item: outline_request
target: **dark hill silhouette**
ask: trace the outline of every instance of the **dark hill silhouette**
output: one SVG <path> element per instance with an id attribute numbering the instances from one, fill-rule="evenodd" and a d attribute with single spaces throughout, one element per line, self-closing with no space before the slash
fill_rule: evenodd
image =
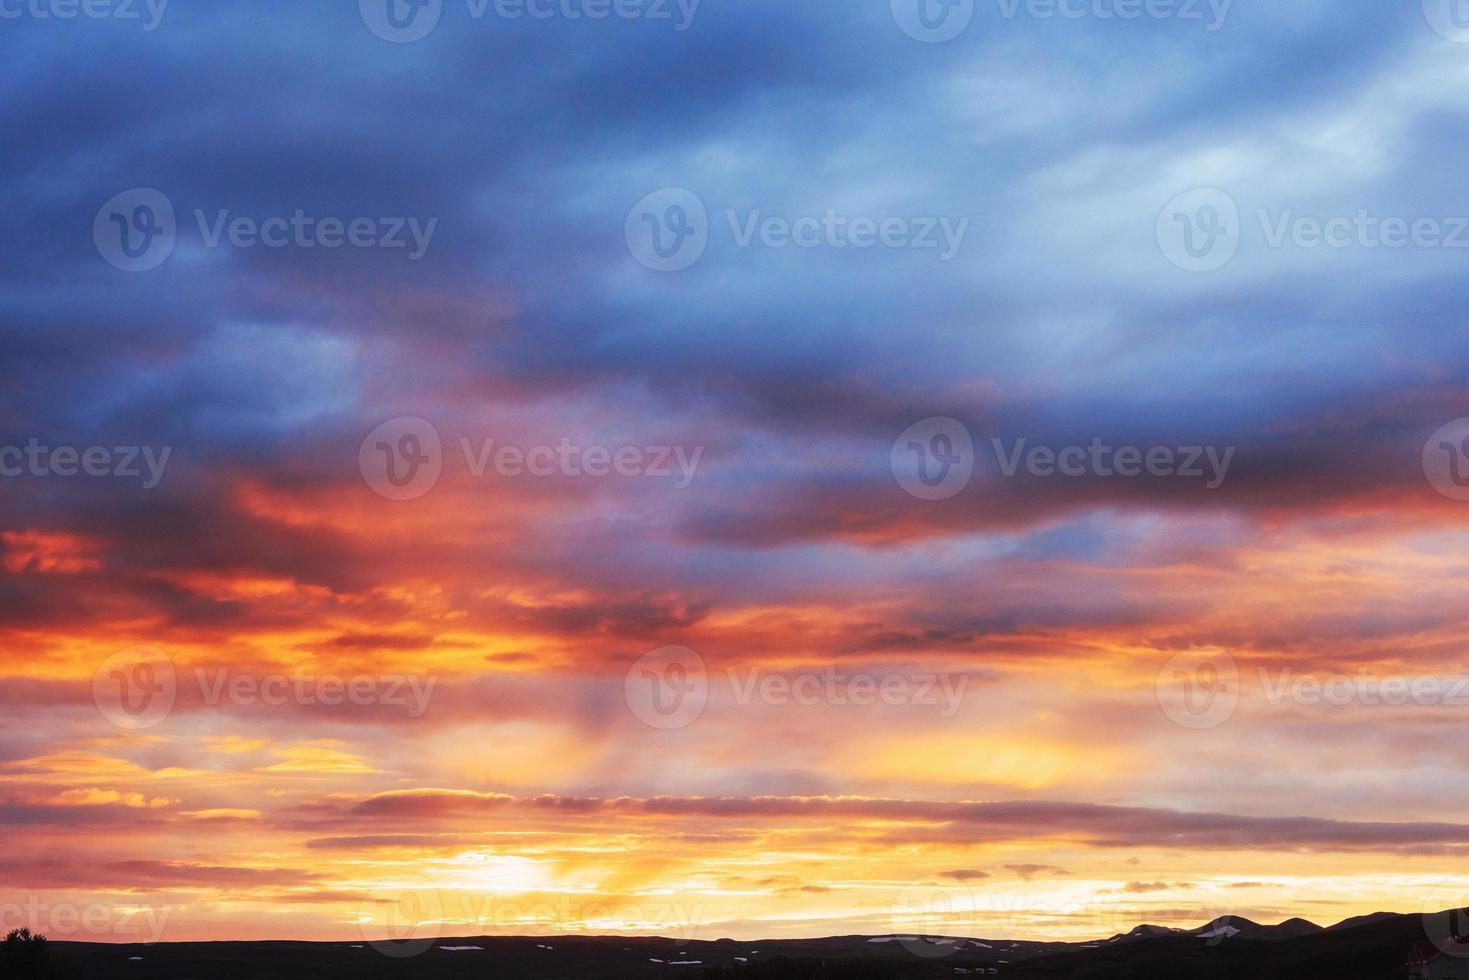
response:
<path id="1" fill-rule="evenodd" d="M 445 938 L 419 956 L 401 959 L 386 956 L 364 943 L 186 943 L 147 945 L 51 944 L 78 962 L 90 980 L 249 980 L 261 977 L 308 977 L 312 980 L 469 980 L 614 980 L 887 980 L 1003 976 L 1041 980 L 1238 980 L 1379 980 L 1406 976 L 1409 956 L 1426 948 L 1448 915 L 1437 916 L 1382 914 L 1360 917 L 1326 929 L 1297 918 L 1270 926 L 1231 916 L 1187 931 L 1143 926 L 1108 940 L 1083 943 L 1052 943 L 946 937 L 844 936 L 805 940 L 675 942 L 666 938 L 585 937 Z M 1448 953 L 1469 959 L 1469 944 Z"/>

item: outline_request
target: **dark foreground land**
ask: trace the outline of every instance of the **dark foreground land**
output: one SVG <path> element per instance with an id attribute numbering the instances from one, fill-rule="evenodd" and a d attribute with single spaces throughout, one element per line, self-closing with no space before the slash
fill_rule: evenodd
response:
<path id="1" fill-rule="evenodd" d="M 1384 914 L 1324 929 L 1298 920 L 1278 926 L 1259 926 L 1239 918 L 1185 932 L 1145 927 L 1095 943 L 1023 943 L 967 939 L 898 940 L 892 937 L 850 936 L 811 940 L 677 942 L 653 938 L 591 937 L 442 939 L 415 957 L 393 958 L 365 944 L 268 942 L 123 945 L 52 943 L 52 954 L 68 968 L 52 975 L 105 980 L 241 980 L 256 978 L 387 980 L 502 978 L 509 980 L 596 980 L 616 978 L 671 980 L 870 980 L 1004 976 L 1034 980 L 1136 978 L 1140 980 L 1384 980 L 1407 977 L 1409 952 L 1427 941 L 1424 917 Z"/>

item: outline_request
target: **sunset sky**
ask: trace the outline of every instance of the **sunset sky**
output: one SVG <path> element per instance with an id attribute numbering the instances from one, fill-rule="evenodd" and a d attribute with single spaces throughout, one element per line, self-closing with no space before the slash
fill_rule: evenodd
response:
<path id="1" fill-rule="evenodd" d="M 431 2 L 413 35 L 380 0 L 157 0 L 106 16 L 40 16 L 63 0 L 2 1 L 0 261 L 0 926 L 97 941 L 596 933 L 749 938 L 922 931 L 1002 938 L 1102 938 L 1145 921 L 1192 927 L 1226 912 L 1266 921 L 1447 907 L 1468 898 L 1469 812 L 1469 184 L 1469 39 L 1432 0 L 1238 0 L 1165 16 L 1107 17 L 1128 0 L 1075 0 L 1052 18 L 1022 0 L 961 2 L 947 39 L 900 0 L 641 0 L 595 20 L 596 0 L 558 0 L 522 17 L 465 0 Z M 1202 475 L 1120 474 L 1118 448 L 1196 459 Z M 1026 463 L 1035 447 L 1070 457 L 1074 473 Z M 1314 245 L 1304 218 L 1346 236 Z"/>

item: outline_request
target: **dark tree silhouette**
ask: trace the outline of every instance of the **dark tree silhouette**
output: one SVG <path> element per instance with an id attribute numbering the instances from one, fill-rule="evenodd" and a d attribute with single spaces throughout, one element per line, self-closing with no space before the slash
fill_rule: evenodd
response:
<path id="1" fill-rule="evenodd" d="M 0 976 L 10 980 L 80 980 L 81 974 L 73 965 L 56 955 L 44 935 L 34 934 L 27 928 L 19 928 L 8 933 L 0 947 Z"/>

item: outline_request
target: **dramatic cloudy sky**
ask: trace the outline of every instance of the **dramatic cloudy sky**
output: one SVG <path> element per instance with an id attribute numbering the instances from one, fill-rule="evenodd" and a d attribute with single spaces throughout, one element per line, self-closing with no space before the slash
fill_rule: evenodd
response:
<path id="1" fill-rule="evenodd" d="M 1444 1 L 1238 0 L 1230 6 L 1071 0 L 1066 9 L 996 0 L 919 10 L 916 0 L 545 3 L 397 7 L 380 0 L 173 0 L 165 8 L 25 0 L 0 0 L 0 160 L 0 629 L 0 922 L 77 938 L 359 938 L 396 916 L 424 933 L 655 932 L 703 938 L 931 930 L 994 936 L 1094 936 L 1148 920 L 1191 925 L 1226 911 L 1270 920 L 1452 905 L 1469 886 L 1449 877 L 1469 849 L 1465 558 L 1469 527 L 1469 301 L 1469 46 Z M 1128 477 L 1122 446 L 1159 464 Z M 1199 475 L 1161 474 L 1197 455 Z"/>

